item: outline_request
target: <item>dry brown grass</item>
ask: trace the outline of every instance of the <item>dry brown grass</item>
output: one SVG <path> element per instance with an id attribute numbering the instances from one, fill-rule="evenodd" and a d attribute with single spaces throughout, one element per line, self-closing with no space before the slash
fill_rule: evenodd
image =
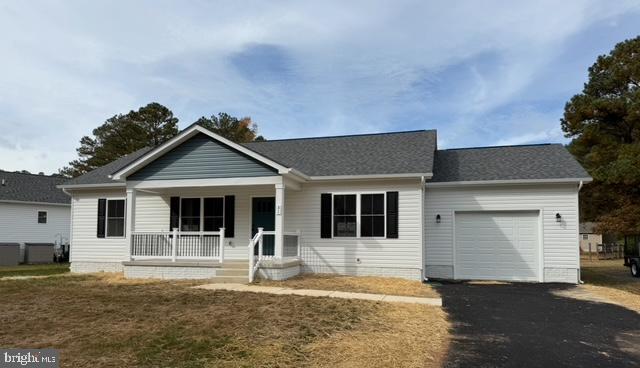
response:
<path id="1" fill-rule="evenodd" d="M 636 294 L 622 290 L 607 287 L 591 285 L 583 285 L 583 287 L 590 292 L 598 296 L 611 301 L 624 307 L 635 311 L 640 313 L 640 297 Z"/>
<path id="2" fill-rule="evenodd" d="M 619 259 L 617 260 L 581 261 L 581 278 L 586 284 L 609 287 L 638 295 L 640 295 L 640 278 L 635 278 L 631 276 L 628 267 L 623 266 L 623 260 Z"/>
<path id="3" fill-rule="evenodd" d="M 316 367 L 433 367 L 440 366 L 445 354 L 449 339 L 448 332 L 449 325 L 446 319 L 446 314 L 439 308 L 420 305 L 408 305 L 386 304 L 380 307 L 385 319 L 375 318 L 366 320 L 360 329 L 339 332 L 326 339 L 320 340 L 310 345 L 309 349 L 311 359 Z"/>
<path id="4" fill-rule="evenodd" d="M 0 346 L 31 348 L 53 347 L 61 350 L 62 367 L 158 367 L 225 367 L 326 366 L 328 361 L 337 366 L 372 365 L 432 366 L 438 363 L 446 351 L 448 326 L 444 312 L 440 308 L 410 305 L 394 305 L 367 301 L 204 290 L 187 288 L 193 283 L 128 280 L 112 273 L 98 276 L 75 276 L 28 280 L 13 280 L 0 282 Z"/>
<path id="5" fill-rule="evenodd" d="M 434 288 L 419 281 L 408 280 L 399 278 L 383 277 L 346 276 L 334 275 L 310 274 L 306 275 L 301 275 L 284 281 L 264 280 L 258 280 L 257 285 L 286 287 L 298 289 L 337 290 L 335 291 L 355 292 L 396 295 L 439 298 L 440 296 Z"/>

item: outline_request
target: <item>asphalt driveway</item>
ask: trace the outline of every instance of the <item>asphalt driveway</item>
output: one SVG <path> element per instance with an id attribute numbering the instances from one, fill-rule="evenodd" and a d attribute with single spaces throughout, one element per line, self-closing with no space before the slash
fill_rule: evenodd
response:
<path id="1" fill-rule="evenodd" d="M 570 285 L 540 284 L 462 284 L 439 285 L 438 290 L 443 296 L 443 305 L 453 322 L 452 341 L 445 365 L 449 367 L 612 367 L 640 366 L 640 314 L 616 305 L 562 296 L 582 290 Z"/>

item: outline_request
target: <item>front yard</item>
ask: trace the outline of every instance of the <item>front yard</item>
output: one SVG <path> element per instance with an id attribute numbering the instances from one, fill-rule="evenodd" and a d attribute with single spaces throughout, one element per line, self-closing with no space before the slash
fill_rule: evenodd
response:
<path id="1" fill-rule="evenodd" d="M 597 260 L 593 261 L 581 260 L 581 277 L 585 284 L 584 287 L 595 294 L 608 299 L 635 311 L 640 312 L 640 278 L 635 278 L 631 276 L 628 267 L 624 267 L 622 258 L 614 260 Z"/>
<path id="2" fill-rule="evenodd" d="M 49 347 L 60 349 L 62 366 L 73 367 L 141 366 L 150 367 L 264 366 L 269 367 L 317 366 L 396 366 L 419 367 L 440 365 L 447 349 L 449 325 L 441 308 L 420 305 L 381 303 L 367 301 L 203 290 L 190 288 L 195 282 L 124 281 L 121 276 L 107 275 L 101 276 L 71 276 L 24 280 L 0 280 L 0 347 L 40 348 Z"/>
<path id="3" fill-rule="evenodd" d="M 0 266 L 0 278 L 6 277 L 23 276 L 42 276 L 67 273 L 69 272 L 69 263 L 51 263 L 53 264 L 32 265 L 4 266 Z"/>

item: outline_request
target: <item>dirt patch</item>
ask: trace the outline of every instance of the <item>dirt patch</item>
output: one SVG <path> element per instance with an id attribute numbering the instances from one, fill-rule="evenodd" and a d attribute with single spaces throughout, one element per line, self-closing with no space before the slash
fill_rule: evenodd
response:
<path id="1" fill-rule="evenodd" d="M 329 360 L 339 366 L 362 365 L 366 356 L 375 356 L 380 361 L 412 366 L 437 364 L 446 349 L 448 325 L 445 314 L 440 308 L 410 305 L 392 305 L 367 301 L 220 291 L 215 292 L 188 288 L 193 282 L 169 282 L 150 280 L 126 280 L 116 274 L 104 274 L 97 276 L 70 276 L 62 278 L 5 281 L 0 284 L 0 346 L 30 348 L 54 347 L 61 350 L 61 361 L 63 367 L 158 366 L 185 367 L 221 366 L 238 367 L 265 366 L 269 367 L 326 366 Z M 341 362 L 333 358 L 339 354 Z"/>
<path id="2" fill-rule="evenodd" d="M 640 313 L 640 298 L 637 294 L 626 291 L 613 288 L 593 285 L 583 285 L 583 287 L 593 294 L 608 301 L 609 301 Z"/>
<path id="3" fill-rule="evenodd" d="M 299 289 L 335 290 L 339 291 L 395 295 L 440 298 L 439 293 L 432 287 L 419 281 L 408 280 L 399 278 L 382 277 L 378 277 L 327 275 L 314 274 L 312 275 L 301 275 L 284 281 L 264 280 L 257 280 L 256 285 L 285 287 Z"/>

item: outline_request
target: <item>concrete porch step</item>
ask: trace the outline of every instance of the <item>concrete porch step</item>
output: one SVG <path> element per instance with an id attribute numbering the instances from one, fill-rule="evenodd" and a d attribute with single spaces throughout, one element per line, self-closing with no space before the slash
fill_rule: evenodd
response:
<path id="1" fill-rule="evenodd" d="M 234 283 L 247 284 L 248 282 L 248 276 L 244 275 L 246 276 L 217 276 L 207 279 L 212 283 Z"/>
<path id="2" fill-rule="evenodd" d="M 225 267 L 216 270 L 216 275 L 221 276 L 241 276 L 248 277 L 248 266 L 247 266 L 243 268 L 229 268 Z"/>
<path id="3" fill-rule="evenodd" d="M 224 261 L 222 265 L 223 270 L 224 269 L 239 269 L 248 270 L 249 266 L 249 265 L 248 261 Z"/>

